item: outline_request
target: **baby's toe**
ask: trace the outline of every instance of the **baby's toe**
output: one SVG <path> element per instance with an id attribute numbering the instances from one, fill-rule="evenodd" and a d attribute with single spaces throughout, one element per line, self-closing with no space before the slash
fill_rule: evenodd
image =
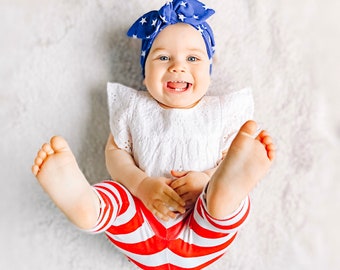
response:
<path id="1" fill-rule="evenodd" d="M 267 154 L 268 158 L 272 161 L 275 157 L 275 146 L 274 144 L 270 144 L 266 146 Z"/>
<path id="2" fill-rule="evenodd" d="M 71 151 L 68 144 L 64 138 L 60 136 L 53 136 L 50 141 L 51 149 L 53 149 L 53 152 L 58 152 Z"/>
<path id="3" fill-rule="evenodd" d="M 48 155 L 50 155 L 54 153 L 54 152 L 50 144 L 46 143 L 42 146 L 42 150 Z"/>
<path id="4" fill-rule="evenodd" d="M 39 157 L 42 159 L 45 159 L 47 156 L 46 152 L 42 150 L 40 150 L 37 155 Z"/>
<path id="5" fill-rule="evenodd" d="M 40 169 L 38 165 L 34 164 L 36 165 L 33 165 L 31 169 L 33 174 L 36 176 L 38 174 L 39 170 Z"/>
<path id="6" fill-rule="evenodd" d="M 43 162 L 43 159 L 38 156 L 37 156 L 34 161 L 34 164 L 38 166 L 41 166 Z"/>
<path id="7" fill-rule="evenodd" d="M 245 134 L 249 136 L 250 136 L 254 135 L 257 129 L 257 125 L 255 121 L 250 120 L 248 121 L 244 124 L 243 125 L 240 129 L 240 133 Z"/>
<path id="8" fill-rule="evenodd" d="M 273 142 L 272 138 L 269 136 L 265 136 L 262 141 L 262 143 L 266 144 L 267 145 L 274 143 Z"/>

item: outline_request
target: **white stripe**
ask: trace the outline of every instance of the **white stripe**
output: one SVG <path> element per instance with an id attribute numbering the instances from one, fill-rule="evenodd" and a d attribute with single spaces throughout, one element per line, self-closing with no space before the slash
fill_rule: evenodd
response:
<path id="1" fill-rule="evenodd" d="M 117 247 L 121 252 L 130 258 L 142 264 L 150 267 L 151 266 L 157 266 L 165 264 L 170 263 L 170 262 L 167 255 L 168 250 L 166 249 L 154 254 L 141 255 L 129 252 L 125 250 L 118 247 Z"/>
<path id="2" fill-rule="evenodd" d="M 139 243 L 155 236 L 155 234 L 150 226 L 147 222 L 143 222 L 143 223 L 139 228 L 134 231 L 130 233 L 124 234 L 112 234 L 108 232 L 106 232 L 107 236 L 115 240 L 128 244 Z M 142 219 L 146 220 L 145 215 Z"/>
<path id="3" fill-rule="evenodd" d="M 208 255 L 196 257 L 181 257 L 169 250 L 169 261 L 174 265 L 184 268 L 190 268 L 197 267 L 221 255 L 225 253 L 228 247 L 222 250 Z"/>
<path id="4" fill-rule="evenodd" d="M 124 190 L 126 195 L 127 195 L 129 203 L 130 203 L 129 207 L 126 212 L 118 216 L 117 217 L 117 213 L 118 209 L 117 209 L 115 214 L 116 218 L 114 222 L 115 224 L 113 225 L 118 226 L 124 224 L 130 221 L 136 213 L 136 209 L 134 201 L 130 193 L 125 190 Z M 115 195 L 118 200 L 118 204 L 116 208 L 119 206 L 122 207 L 122 200 L 121 196 L 119 192 L 115 187 L 110 184 L 106 183 L 103 183 L 97 186 L 99 187 L 97 188 L 104 187 L 110 190 Z M 111 201 L 113 202 L 114 199 L 116 205 L 116 199 L 111 195 L 109 195 Z M 125 189 L 123 186 L 121 188 Z M 107 192 L 104 193 L 107 194 Z"/>
<path id="5" fill-rule="evenodd" d="M 112 204 L 113 209 L 111 209 L 111 207 L 109 204 L 108 207 L 109 207 L 104 217 L 100 223 L 96 225 L 94 229 L 90 230 L 92 231 L 96 231 L 99 230 L 97 233 L 105 231 L 112 225 L 112 223 L 116 217 L 117 216 L 118 206 L 116 201 L 112 194 L 108 191 L 104 189 L 103 189 L 99 186 L 95 187 L 100 191 L 104 193 L 109 199 Z M 109 221 L 110 212 L 112 211 L 111 221 L 110 219 Z M 107 222 L 108 222 L 105 227 L 104 224 Z"/>
<path id="6" fill-rule="evenodd" d="M 248 198 L 246 198 L 241 204 L 239 208 L 235 211 L 224 220 L 219 220 L 213 219 L 214 222 L 222 226 L 231 226 L 240 221 L 244 216 L 248 209 Z M 229 230 L 217 228 L 210 223 L 208 221 L 206 206 L 204 202 L 204 200 L 202 200 L 203 205 L 202 214 L 203 212 L 203 217 L 200 216 L 197 211 L 194 211 L 194 218 L 199 225 L 204 228 L 215 232 L 227 233 L 231 233 L 235 232 L 239 229 L 238 227 Z M 241 212 L 237 215 L 235 215 L 239 212 Z"/>
<path id="7" fill-rule="evenodd" d="M 205 263 L 225 253 L 228 247 L 224 248 L 224 249 L 214 253 L 202 256 L 194 257 L 183 257 L 176 254 L 167 248 L 157 253 L 153 254 L 141 255 L 133 253 L 127 251 L 117 247 L 124 254 L 137 262 L 149 267 L 154 267 L 170 263 L 176 266 L 184 268 L 191 268 L 196 267 Z"/>
<path id="8" fill-rule="evenodd" d="M 186 230 L 183 230 L 179 236 L 178 238 L 182 239 L 185 243 L 192 244 L 203 247 L 212 247 L 220 245 L 225 243 L 231 239 L 237 233 L 230 233 L 225 236 L 217 238 L 208 238 L 198 235 L 194 230 L 190 229 Z"/>
<path id="9" fill-rule="evenodd" d="M 96 231 L 99 229 L 98 222 L 99 221 L 103 219 L 104 214 L 105 214 L 103 210 L 106 206 L 106 205 L 103 199 L 98 192 L 96 188 L 92 187 L 91 187 L 96 194 L 98 198 L 100 206 L 100 214 L 98 218 L 97 217 L 97 222 L 94 228 L 88 229 L 83 231 L 90 233 L 100 233 Z"/>
<path id="10" fill-rule="evenodd" d="M 96 187 L 100 187 L 108 189 L 113 193 L 117 196 L 116 197 L 115 202 L 117 198 L 118 202 L 119 200 L 118 205 L 122 205 L 122 200 L 120 194 L 111 184 L 107 183 L 106 184 L 105 182 L 100 184 Z M 110 198 L 113 198 L 111 195 Z"/>
<path id="11" fill-rule="evenodd" d="M 241 203 L 238 209 L 237 209 L 231 214 L 226 217 L 226 218 L 218 220 L 217 219 L 213 219 L 215 223 L 220 225 L 223 226 L 228 226 L 233 225 L 243 219 L 247 212 L 249 208 L 249 199 L 247 196 Z M 203 204 L 205 208 L 207 206 Z"/>
<path id="12" fill-rule="evenodd" d="M 186 218 L 186 216 L 191 212 L 187 211 L 186 213 L 182 214 L 177 214 L 175 218 L 174 219 L 170 219 L 167 221 L 166 221 L 159 219 L 156 217 L 159 222 L 160 223 L 167 229 L 175 225 L 176 225 L 184 219 Z"/>
<path id="13" fill-rule="evenodd" d="M 126 192 L 128 198 L 129 204 L 129 206 L 126 211 L 117 217 L 114 225 L 117 226 L 125 224 L 132 220 L 136 213 L 136 206 L 131 194 L 128 192 Z M 118 195 L 119 197 L 121 196 L 119 195 Z"/>

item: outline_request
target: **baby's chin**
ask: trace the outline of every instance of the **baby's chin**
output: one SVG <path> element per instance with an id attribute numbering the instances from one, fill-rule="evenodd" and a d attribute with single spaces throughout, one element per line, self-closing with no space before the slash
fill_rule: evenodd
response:
<path id="1" fill-rule="evenodd" d="M 183 103 L 183 102 L 176 104 L 178 103 L 164 103 L 157 101 L 160 106 L 165 109 L 189 109 L 194 107 L 199 103 L 201 99 L 200 99 L 196 101 L 192 103 L 193 102 L 187 103 Z"/>

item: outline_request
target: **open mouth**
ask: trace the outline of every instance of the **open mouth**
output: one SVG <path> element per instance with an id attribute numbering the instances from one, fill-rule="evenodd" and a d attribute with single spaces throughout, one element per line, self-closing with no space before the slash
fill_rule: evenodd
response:
<path id="1" fill-rule="evenodd" d="M 166 85 L 169 90 L 176 92 L 183 92 L 189 89 L 192 84 L 184 81 L 168 81 Z"/>

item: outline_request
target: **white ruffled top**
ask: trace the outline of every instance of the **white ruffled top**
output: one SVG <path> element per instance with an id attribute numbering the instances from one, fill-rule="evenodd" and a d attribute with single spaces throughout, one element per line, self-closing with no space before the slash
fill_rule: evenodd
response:
<path id="1" fill-rule="evenodd" d="M 217 96 L 204 96 L 195 107 L 188 109 L 163 109 L 150 95 L 147 91 L 138 91 L 117 83 L 109 83 L 107 88 L 110 119 L 110 126 L 111 132 L 118 147 L 132 154 L 137 165 L 150 176 L 158 176 L 171 177 L 170 170 L 187 171 L 202 171 L 213 168 L 218 164 L 222 157 L 222 152 L 227 149 L 242 124 L 253 117 L 254 105 L 251 89 L 247 88 L 227 95 Z"/>

